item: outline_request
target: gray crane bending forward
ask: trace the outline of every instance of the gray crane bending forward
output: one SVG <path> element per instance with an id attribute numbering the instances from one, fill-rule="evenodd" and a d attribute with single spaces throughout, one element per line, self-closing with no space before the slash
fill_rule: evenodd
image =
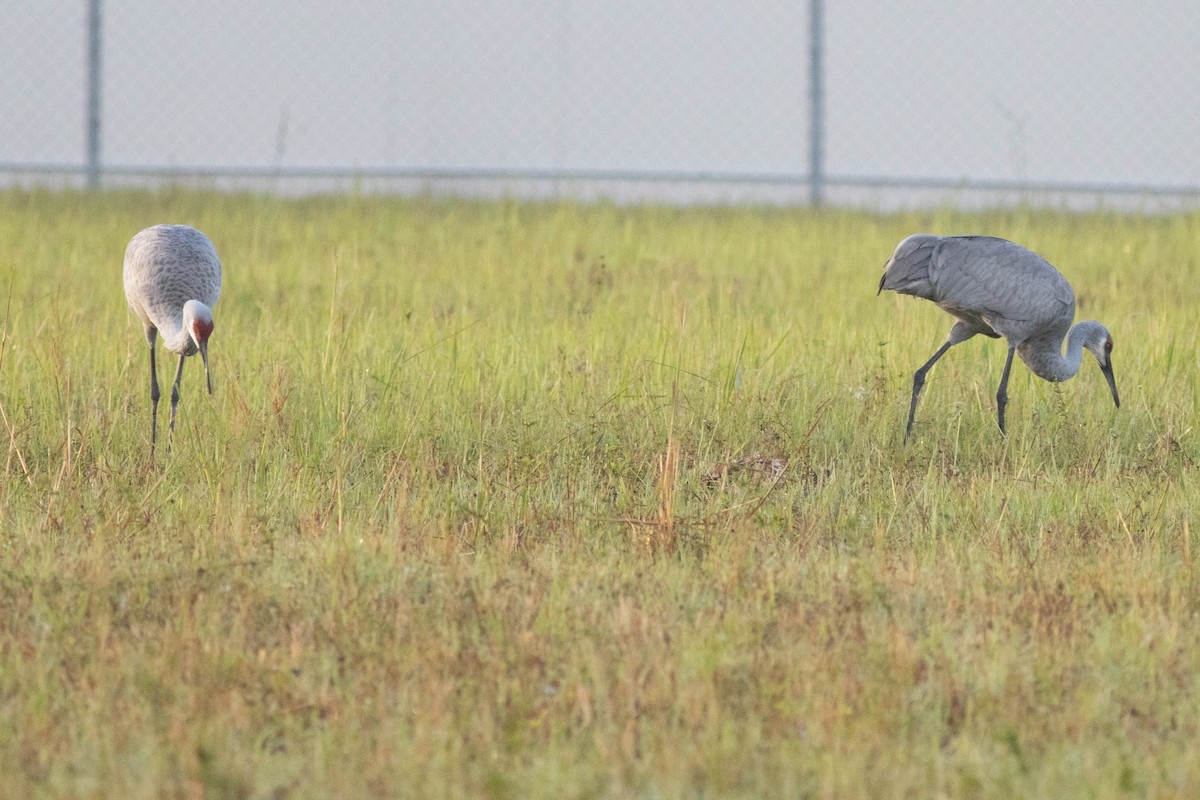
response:
<path id="1" fill-rule="evenodd" d="M 905 441 L 911 432 L 919 395 L 927 372 L 950 348 L 979 334 L 1007 340 L 1009 349 L 996 397 L 1000 432 L 1004 435 L 1007 385 L 1015 352 L 1038 377 L 1055 382 L 1066 381 L 1079 371 L 1084 347 L 1096 357 L 1119 409 L 1119 398 L 1111 363 L 1112 338 L 1104 324 L 1087 320 L 1072 326 L 1076 301 L 1070 284 L 1048 261 L 1031 251 L 1005 239 L 983 236 L 944 236 L 916 234 L 903 239 L 886 265 L 878 290 L 884 289 L 928 299 L 958 319 L 945 342 L 914 375 Z M 1066 336 L 1066 356 L 1060 349 Z"/>
<path id="2" fill-rule="evenodd" d="M 180 355 L 172 389 L 168 452 L 174 426 L 184 359 L 199 352 L 204 363 L 208 392 L 213 393 L 208 364 L 208 341 L 214 327 L 211 307 L 218 301 L 221 289 L 221 265 L 212 242 L 200 230 L 184 225 L 155 225 L 139 232 L 129 241 L 124 258 L 124 287 L 129 308 L 142 320 L 150 350 L 151 428 L 151 460 L 155 450 L 157 405 L 160 396 L 155 359 L 156 334 L 161 331 L 166 349 Z"/>

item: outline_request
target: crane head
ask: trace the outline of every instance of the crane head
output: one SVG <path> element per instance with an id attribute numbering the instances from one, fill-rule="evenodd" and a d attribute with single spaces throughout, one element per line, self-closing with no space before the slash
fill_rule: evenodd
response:
<path id="1" fill-rule="evenodd" d="M 183 308 L 184 324 L 194 347 L 200 353 L 205 369 L 208 393 L 212 394 L 212 389 L 208 358 L 208 341 L 214 329 L 214 323 L 211 309 L 206 305 L 196 300 L 189 300 Z"/>
<path id="2" fill-rule="evenodd" d="M 1102 324 L 1093 322 L 1086 341 L 1085 346 L 1095 357 L 1101 370 L 1105 376 L 1112 394 L 1115 404 L 1119 409 L 1120 405 L 1119 396 L 1114 377 L 1112 362 L 1113 339 L 1110 333 Z"/>
<path id="3" fill-rule="evenodd" d="M 1113 347 L 1113 341 L 1110 334 L 1106 339 L 1105 343 L 1103 347 L 1105 355 L 1104 360 L 1100 362 L 1100 367 L 1106 378 L 1112 393 L 1116 408 L 1120 407 L 1119 395 L 1117 389 L 1113 372 L 1111 354 Z"/>

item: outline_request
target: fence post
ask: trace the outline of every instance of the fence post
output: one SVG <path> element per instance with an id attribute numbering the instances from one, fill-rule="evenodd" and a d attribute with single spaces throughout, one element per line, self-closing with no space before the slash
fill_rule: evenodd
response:
<path id="1" fill-rule="evenodd" d="M 810 200 L 811 206 L 818 207 L 823 204 L 824 184 L 824 130 L 823 43 L 823 0 L 810 0 Z"/>
<path id="2" fill-rule="evenodd" d="M 94 190 L 99 188 L 101 164 L 101 51 L 102 45 L 101 26 L 102 0 L 88 0 L 87 109 L 85 124 L 86 156 L 86 175 L 88 188 Z"/>

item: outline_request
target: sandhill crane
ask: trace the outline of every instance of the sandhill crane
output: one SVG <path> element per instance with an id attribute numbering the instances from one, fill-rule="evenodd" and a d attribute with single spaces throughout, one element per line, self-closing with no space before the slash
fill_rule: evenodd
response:
<path id="1" fill-rule="evenodd" d="M 221 265 L 212 242 L 200 230 L 184 225 L 155 225 L 139 232 L 129 241 L 124 258 L 124 287 L 129 308 L 142 320 L 150 350 L 151 430 L 151 460 L 155 450 L 157 405 L 160 396 L 155 359 L 156 334 L 161 331 L 166 349 L 180 355 L 171 393 L 171 408 L 168 452 L 174 426 L 184 359 L 199 352 L 204 363 L 208 392 L 213 393 L 208 364 L 208 341 L 214 327 L 211 307 L 218 301 L 221 289 Z"/>
<path id="2" fill-rule="evenodd" d="M 1054 382 L 1065 381 L 1078 373 L 1085 348 L 1096 357 L 1119 409 L 1119 398 L 1112 368 L 1113 337 L 1101 322 L 1085 321 L 1072 326 L 1076 303 L 1071 285 L 1048 261 L 1031 251 L 1005 239 L 983 236 L 945 236 L 915 234 L 902 240 L 885 266 L 878 292 L 886 289 L 928 299 L 958 319 L 945 342 L 915 374 L 905 436 L 906 441 L 912 428 L 918 397 L 928 371 L 950 347 L 980 334 L 1007 339 L 1009 350 L 996 396 L 1000 432 L 1004 434 L 1008 379 L 1015 352 L 1038 377 Z M 1060 350 L 1066 336 L 1066 356 Z"/>

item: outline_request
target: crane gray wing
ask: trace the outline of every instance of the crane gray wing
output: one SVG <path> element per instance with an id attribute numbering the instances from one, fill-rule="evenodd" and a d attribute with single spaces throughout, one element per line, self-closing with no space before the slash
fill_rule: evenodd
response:
<path id="1" fill-rule="evenodd" d="M 929 269 L 930 281 L 934 288 L 934 301 L 948 310 L 961 309 L 973 311 L 1006 337 L 1020 341 L 1050 327 L 1069 325 L 1074 316 L 1075 297 L 1069 283 L 1050 263 L 1036 253 L 1007 240 L 992 237 L 964 236 L 943 238 L 935 248 Z"/>
<path id="2" fill-rule="evenodd" d="M 885 266 L 885 270 L 880 281 L 878 293 L 887 290 L 934 300 L 931 272 L 935 250 L 944 237 L 927 234 L 914 234 L 901 241 Z"/>

